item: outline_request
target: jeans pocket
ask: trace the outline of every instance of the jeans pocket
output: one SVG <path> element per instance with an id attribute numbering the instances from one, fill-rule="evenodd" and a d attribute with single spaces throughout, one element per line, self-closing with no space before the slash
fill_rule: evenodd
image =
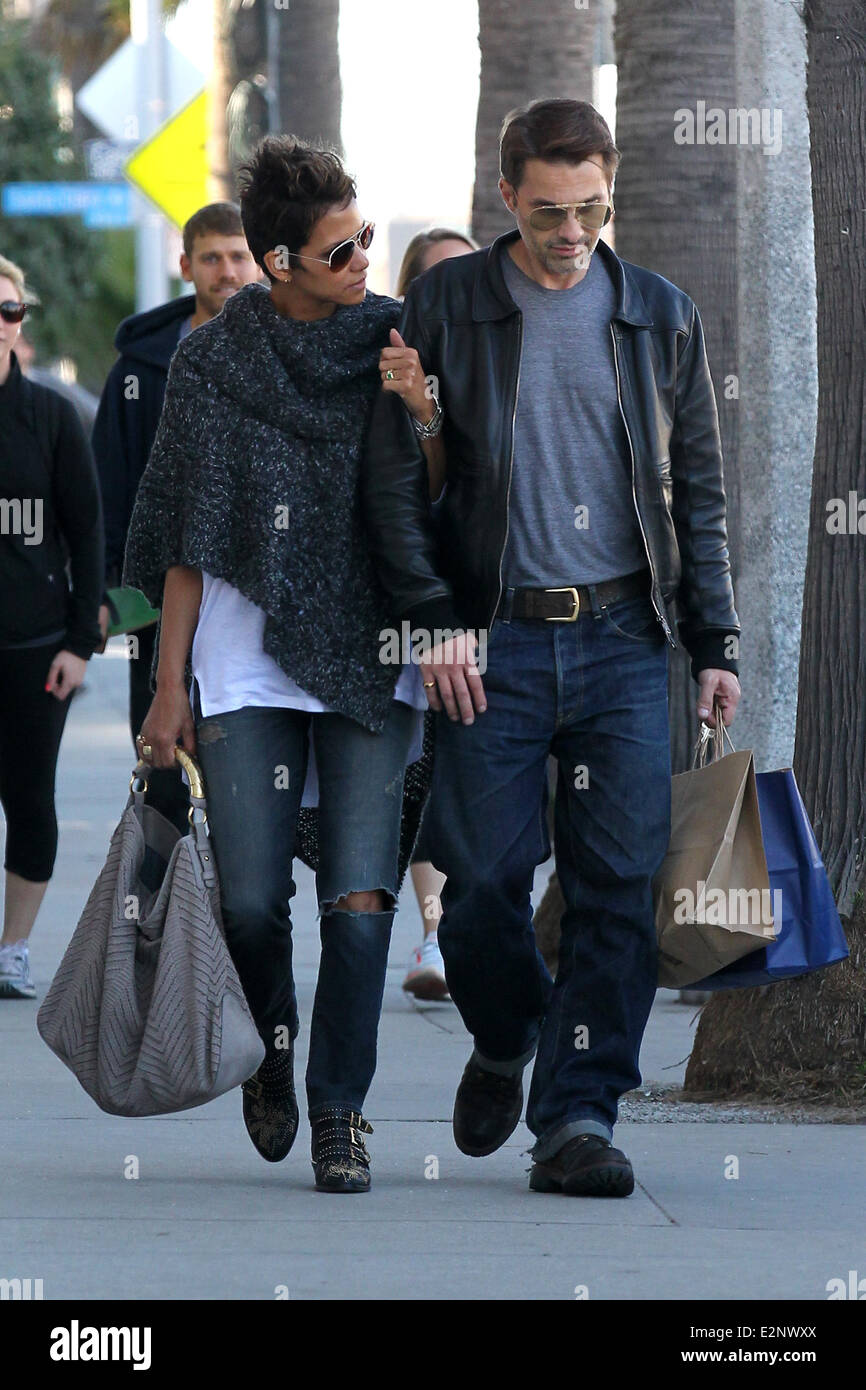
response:
<path id="1" fill-rule="evenodd" d="M 495 642 L 502 644 L 513 632 L 511 621 L 505 621 L 501 618 L 497 618 L 491 627 L 486 629 L 486 635 L 484 645 L 486 654 Z"/>
<path id="2" fill-rule="evenodd" d="M 648 645 L 659 642 L 664 642 L 665 637 L 651 601 L 648 597 L 638 597 L 613 604 L 612 608 L 606 607 L 602 610 L 606 627 L 618 637 L 631 642 Z"/>

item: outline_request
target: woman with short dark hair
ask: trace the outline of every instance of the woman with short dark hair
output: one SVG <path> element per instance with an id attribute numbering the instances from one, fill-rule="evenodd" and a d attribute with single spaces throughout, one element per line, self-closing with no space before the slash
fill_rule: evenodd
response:
<path id="1" fill-rule="evenodd" d="M 424 701 L 417 666 L 388 664 L 381 639 L 390 614 L 372 564 L 358 503 L 359 470 L 372 406 L 380 387 L 379 356 L 401 314 L 396 301 L 366 292 L 367 256 L 374 226 L 359 216 L 354 184 L 336 155 L 285 136 L 264 139 L 242 172 L 241 203 L 246 242 L 270 284 L 243 286 L 215 318 L 181 343 L 172 362 L 160 426 L 132 515 L 124 578 L 162 607 L 155 699 L 139 736 L 157 766 L 171 765 L 176 739 L 201 759 L 227 940 L 266 1050 L 265 1062 L 243 1088 L 244 1119 L 255 1147 L 269 1162 L 283 1159 L 292 1147 L 299 1118 L 293 1078 L 293 1042 L 299 1027 L 292 973 L 291 923 L 292 863 L 302 796 L 313 763 L 318 778 L 319 856 L 317 879 L 322 950 L 312 1021 L 306 1083 L 316 1187 L 333 1192 L 366 1191 L 371 1183 L 362 1109 L 373 1074 L 391 926 L 396 903 L 404 769 L 419 741 Z M 191 708 L 184 673 L 190 653 L 196 695 Z M 412 399 L 423 417 L 427 403 L 418 391 Z"/>

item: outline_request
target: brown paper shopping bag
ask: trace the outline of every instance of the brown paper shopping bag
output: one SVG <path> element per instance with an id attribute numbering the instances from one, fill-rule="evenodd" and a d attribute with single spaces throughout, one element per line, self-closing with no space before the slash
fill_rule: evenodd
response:
<path id="1" fill-rule="evenodd" d="M 693 983 L 775 939 L 769 880 L 763 843 L 752 753 L 747 751 L 724 753 L 724 731 L 719 713 L 717 730 L 706 730 L 696 748 L 692 771 L 672 777 L 671 836 L 667 854 L 653 884 L 659 956 L 658 985 L 677 988 Z M 714 759 L 705 762 L 712 732 Z"/>

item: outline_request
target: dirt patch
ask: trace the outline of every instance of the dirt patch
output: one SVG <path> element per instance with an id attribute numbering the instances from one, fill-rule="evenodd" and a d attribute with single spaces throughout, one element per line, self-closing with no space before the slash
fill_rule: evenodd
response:
<path id="1" fill-rule="evenodd" d="M 637 1123 L 723 1123 L 866 1124 L 866 1101 L 855 1104 L 842 1104 L 837 1101 L 805 1102 L 800 1100 L 772 1101 L 756 1094 L 746 1094 L 733 1100 L 701 1099 L 677 1086 L 651 1086 L 627 1093 L 622 1099 L 619 1108 L 619 1120 Z"/>

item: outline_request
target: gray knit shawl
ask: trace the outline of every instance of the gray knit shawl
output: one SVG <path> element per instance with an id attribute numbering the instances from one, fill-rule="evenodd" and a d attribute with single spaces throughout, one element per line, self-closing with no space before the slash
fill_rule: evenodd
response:
<path id="1" fill-rule="evenodd" d="M 357 306 L 339 306 L 329 318 L 307 323 L 279 315 L 265 286 L 250 283 L 229 299 L 218 316 L 184 338 L 172 359 L 162 414 L 150 457 L 139 488 L 128 535 L 123 582 L 141 589 L 155 607 L 161 605 L 165 571 L 172 565 L 191 565 L 229 582 L 266 613 L 263 649 L 307 692 L 376 733 L 383 727 L 399 671 L 380 662 L 381 630 L 389 624 L 388 607 L 365 542 L 358 487 L 360 465 L 374 399 L 380 387 L 378 358 L 401 314 L 397 301 L 370 293 Z"/>

